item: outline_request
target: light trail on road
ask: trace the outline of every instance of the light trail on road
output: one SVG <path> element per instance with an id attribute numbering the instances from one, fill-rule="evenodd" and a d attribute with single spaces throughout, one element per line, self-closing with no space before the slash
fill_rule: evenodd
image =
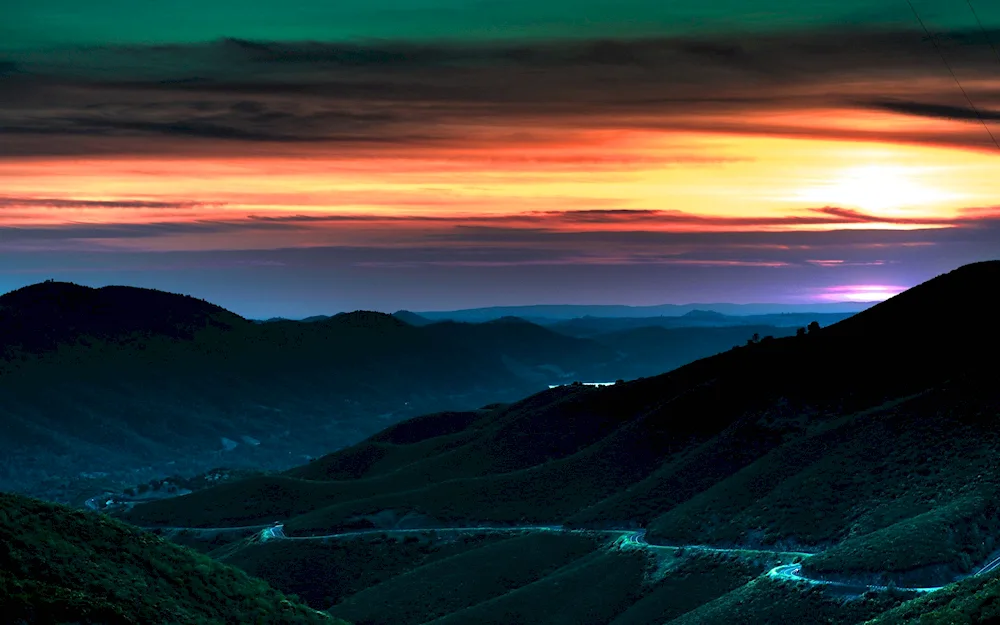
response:
<path id="1" fill-rule="evenodd" d="M 644 530 L 566 528 L 560 525 L 504 526 L 476 526 L 398 529 L 375 529 L 357 530 L 320 535 L 298 536 L 287 536 L 284 531 L 284 524 L 275 524 L 221 528 L 146 527 L 141 529 L 175 532 L 185 531 L 210 533 L 215 532 L 260 530 L 256 538 L 261 542 L 276 540 L 294 540 L 303 541 L 342 540 L 380 535 L 405 535 L 439 533 L 551 532 L 572 534 L 595 533 L 617 535 L 613 543 L 619 547 L 649 550 L 678 550 L 733 554 L 761 554 L 775 556 L 809 558 L 816 553 L 750 548 L 726 548 L 701 545 L 677 545 L 651 544 L 646 541 Z M 868 591 L 883 592 L 889 590 L 889 586 L 842 582 L 808 577 L 802 574 L 802 563 L 775 566 L 765 575 L 770 578 L 815 585 L 828 586 L 857 591 L 861 594 Z M 944 587 L 904 587 L 896 586 L 895 589 L 904 592 L 927 593 L 939 590 Z M 986 574 L 1000 567 L 1000 556 L 970 576 Z"/>

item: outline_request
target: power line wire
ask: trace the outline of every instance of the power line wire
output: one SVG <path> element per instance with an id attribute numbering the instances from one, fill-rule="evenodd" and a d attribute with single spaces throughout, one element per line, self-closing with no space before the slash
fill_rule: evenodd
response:
<path id="1" fill-rule="evenodd" d="M 990 36 L 974 7 L 971 0 L 966 0 L 966 2 L 969 7 L 986 39 L 998 61 L 1000 64 L 1000 52 Z"/>
<path id="2" fill-rule="evenodd" d="M 936 39 L 931 33 L 916 9 L 911 0 L 906 0 L 917 20 L 938 53 L 969 105 L 997 148 L 1000 149 L 1000 141 L 994 136 L 987 123 L 973 102 L 965 89 L 962 85 L 951 65 L 948 61 L 942 50 L 939 46 Z"/>

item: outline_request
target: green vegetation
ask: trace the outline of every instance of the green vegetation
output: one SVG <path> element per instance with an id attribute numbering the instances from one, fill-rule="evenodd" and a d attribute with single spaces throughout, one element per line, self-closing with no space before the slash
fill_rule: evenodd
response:
<path id="1" fill-rule="evenodd" d="M 260 528 L 253 529 L 208 531 L 202 530 L 170 530 L 154 529 L 149 532 L 172 542 L 219 560 L 217 554 L 236 549 L 247 541 L 253 541 L 259 536 Z"/>
<path id="2" fill-rule="evenodd" d="M 572 386 L 553 389 L 512 404 L 473 412 L 436 414 L 391 428 L 378 436 L 280 476 L 257 477 L 173 499 L 136 506 L 125 519 L 171 525 L 223 526 L 237 522 L 282 520 L 289 537 L 320 536 L 349 529 L 480 525 L 563 524 L 576 528 L 645 527 L 650 544 L 690 544 L 823 552 L 802 562 L 803 573 L 864 584 L 940 586 L 995 557 L 1000 535 L 999 476 L 994 469 L 1000 441 L 993 419 L 1000 407 L 995 367 L 985 366 L 1000 350 L 1000 325 L 968 323 L 970 311 L 990 309 L 989 285 L 1000 283 L 1000 261 L 968 267 L 923 285 L 843 322 L 784 338 L 762 339 L 660 376 L 598 388 Z M 554 543 L 529 556 L 509 546 L 527 537 L 467 550 L 435 563 L 415 556 L 385 565 L 386 576 L 334 592 L 345 615 L 358 620 L 451 623 L 664 623 L 784 623 L 810 617 L 808 622 L 857 623 L 877 616 L 904 601 L 899 591 L 848 598 L 853 588 L 809 586 L 756 576 L 771 564 L 742 551 L 739 562 L 673 560 L 633 546 L 597 550 L 578 557 L 544 556 Z M 937 607 L 989 614 L 990 595 L 975 590 Z M 247 557 L 269 558 L 267 549 L 244 548 Z M 398 605 L 378 603 L 388 595 L 402 597 Z M 284 562 L 309 570 L 304 558 Z M 253 570 L 265 570 L 267 562 L 246 563 Z"/>
<path id="3" fill-rule="evenodd" d="M 283 469 L 379 430 L 381 425 L 437 409 L 468 409 L 499 400 L 513 400 L 564 379 L 568 371 L 594 376 L 604 375 L 606 365 L 620 360 L 614 350 L 590 340 L 562 335 L 531 324 L 431 324 L 418 328 L 381 313 L 348 313 L 309 323 L 286 321 L 258 324 L 195 298 L 130 287 L 91 288 L 55 282 L 36 285 L 0 296 L 0 372 L 0 418 L 6 435 L 0 442 L 0 487 L 74 502 L 75 492 L 64 492 L 80 475 L 98 469 L 121 489 L 174 473 L 189 476 L 222 464 L 266 470 Z"/>
<path id="4" fill-rule="evenodd" d="M 648 563 L 644 555 L 634 552 L 601 551 L 594 552 L 575 561 L 539 580 L 492 599 L 432 621 L 433 625 L 458 625 L 468 623 L 506 625 L 517 623 L 521 625 L 602 625 L 607 623 L 639 597 L 642 591 L 642 582 Z"/>
<path id="5" fill-rule="evenodd" d="M 408 536 L 404 538 L 374 537 L 316 542 L 274 541 L 245 545 L 222 556 L 211 554 L 226 563 L 240 568 L 283 591 L 300 597 L 312 607 L 324 610 L 348 597 L 419 567 L 506 540 L 507 536 L 466 534 L 451 540 L 429 536 Z"/>
<path id="6" fill-rule="evenodd" d="M 989 467 L 1000 447 L 999 435 L 979 416 L 1000 406 L 1000 397 L 984 391 L 978 378 L 964 378 L 941 388 L 816 426 L 817 431 L 764 456 L 739 473 L 667 512 L 650 524 L 650 540 L 685 541 L 696 535 L 713 543 L 760 541 L 773 544 L 783 541 L 824 546 L 843 541 L 843 546 L 809 562 L 807 568 L 816 571 L 871 572 L 876 571 L 901 572 L 918 568 L 946 564 L 958 571 L 985 558 L 993 545 L 986 539 L 996 532 L 996 512 L 988 503 L 1000 483 Z M 947 573 L 936 581 L 950 581 Z"/>
<path id="7" fill-rule="evenodd" d="M 986 557 L 995 514 L 989 510 L 964 512 L 966 504 L 1000 486 L 990 464 L 1000 450 L 1000 436 L 984 417 L 1000 407 L 1000 393 L 975 356 L 1000 344 L 1000 332 L 991 326 L 967 341 L 930 334 L 917 348 L 910 337 L 927 320 L 966 319 L 963 311 L 939 307 L 949 300 L 973 305 L 983 297 L 977 285 L 991 280 L 999 263 L 967 268 L 931 282 L 833 326 L 733 350 L 663 375 L 602 388 L 563 386 L 493 410 L 437 414 L 396 426 L 383 434 L 280 476 L 243 481 L 171 500 L 139 505 L 125 517 L 136 522 L 208 526 L 283 520 L 289 534 L 323 534 L 350 528 L 379 527 L 379 515 L 414 515 L 434 524 L 565 522 L 580 527 L 646 525 L 652 542 L 677 543 L 800 545 L 818 552 L 843 541 L 845 547 L 809 564 L 818 573 L 866 574 L 889 550 L 907 554 L 888 559 L 889 573 L 937 575 L 942 582 Z M 962 528 L 938 539 L 945 526 Z M 880 359 L 856 357 L 866 353 L 879 353 Z"/>
<path id="8" fill-rule="evenodd" d="M 226 483 L 256 477 L 263 474 L 260 470 L 241 468 L 234 469 L 217 467 L 203 473 L 192 476 L 172 475 L 162 478 L 155 478 L 146 482 L 125 489 L 122 494 L 127 498 L 159 493 L 167 495 L 175 494 L 184 491 L 196 491 Z"/>
<path id="9" fill-rule="evenodd" d="M 14 495 L 0 493 L 0 609 L 7 623 L 102 623 L 146 625 L 157 623 L 283 623 L 287 624 L 334 623 L 339 621 L 290 599 L 263 582 L 229 566 L 101 516 Z"/>
<path id="10" fill-rule="evenodd" d="M 892 598 L 887 594 L 845 600 L 819 588 L 785 583 L 766 578 L 759 578 L 670 622 L 670 625 L 730 625 L 734 623 L 752 623 L 756 625 L 779 625 L 801 622 L 818 625 L 839 625 L 860 623 L 900 603 L 899 599 Z"/>
<path id="11" fill-rule="evenodd" d="M 753 561 L 724 555 L 689 553 L 684 557 L 678 558 L 654 585 L 637 601 L 612 621 L 609 625 L 660 625 L 714 600 L 749 582 L 768 570 L 776 562 L 768 561 Z"/>
<path id="12" fill-rule="evenodd" d="M 870 533 L 848 539 L 805 562 L 803 569 L 809 573 L 831 576 L 858 574 L 878 575 L 887 581 L 894 580 L 898 585 L 915 586 L 931 586 L 950 581 L 954 577 L 971 573 L 993 552 L 1000 527 L 997 516 L 995 488 L 989 496 L 968 496 Z"/>
<path id="13" fill-rule="evenodd" d="M 967 579 L 931 594 L 914 599 L 869 621 L 866 625 L 968 625 L 1000 622 L 1000 577 L 992 574 L 987 576 Z"/>
<path id="14" fill-rule="evenodd" d="M 330 608 L 330 613 L 360 625 L 394 622 L 403 625 L 415 625 L 436 619 L 505 594 L 550 575 L 561 567 L 582 557 L 596 548 L 595 542 L 585 537 L 534 533 L 523 536 L 507 539 L 411 569 L 405 573 L 380 584 L 374 585 Z"/>

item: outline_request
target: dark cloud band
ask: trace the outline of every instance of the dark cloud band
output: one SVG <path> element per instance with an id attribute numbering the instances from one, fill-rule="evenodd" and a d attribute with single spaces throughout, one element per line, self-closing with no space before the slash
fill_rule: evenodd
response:
<path id="1" fill-rule="evenodd" d="M 524 133 L 578 129 L 619 128 L 740 132 L 775 135 L 901 141 L 982 149 L 989 141 L 969 110 L 930 43 L 917 30 L 879 31 L 862 29 L 722 37 L 538 42 L 511 44 L 354 44 L 255 42 L 231 39 L 203 45 L 99 48 L 56 54 L 15 54 L 0 67 L 0 130 L 8 140 L 0 143 L 0 156 L 55 153 L 141 152 L 152 148 L 140 139 L 158 136 L 157 149 L 164 152 L 239 151 L 237 144 L 332 144 L 344 149 L 394 149 L 402 144 L 424 146 L 501 141 L 515 128 Z M 878 129 L 858 134 L 830 129 L 820 122 L 796 126 L 755 121 L 754 113 L 828 111 L 832 109 L 872 110 L 957 121 L 953 129 L 929 131 Z M 1000 120 L 1000 77 L 982 32 L 946 32 L 942 44 L 986 120 Z M 987 34 L 1000 41 L 1000 31 Z"/>

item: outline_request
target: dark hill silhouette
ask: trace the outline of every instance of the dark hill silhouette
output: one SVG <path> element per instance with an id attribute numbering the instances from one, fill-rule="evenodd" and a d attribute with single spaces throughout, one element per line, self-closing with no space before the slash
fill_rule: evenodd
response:
<path id="1" fill-rule="evenodd" d="M 964 266 L 937 277 L 897 295 L 830 328 L 824 334 L 831 340 L 848 337 L 873 338 L 883 343 L 922 345 L 951 352 L 960 351 L 979 350 L 978 346 L 966 345 L 964 341 L 977 337 L 989 341 L 996 341 L 1000 335 L 1000 326 L 986 322 L 996 314 L 995 290 L 1000 283 L 1000 261 L 985 261 Z M 932 328 L 947 328 L 947 331 L 928 331 Z"/>
<path id="2" fill-rule="evenodd" d="M 36 354 L 52 350 L 63 343 L 74 343 L 84 338 L 117 341 L 136 335 L 154 335 L 177 339 L 192 339 L 199 330 L 211 329 L 231 330 L 249 325 L 248 321 L 222 308 L 189 296 L 180 296 L 150 289 L 114 286 L 96 289 L 63 282 L 45 282 L 16 290 L 0 297 L 0 341 L 7 352 L 20 351 Z"/>
<path id="3" fill-rule="evenodd" d="M 872 306 L 878 302 L 838 302 L 814 304 L 768 304 L 696 303 L 680 305 L 672 304 L 645 306 L 607 305 L 544 305 L 502 306 L 446 311 L 419 311 L 420 316 L 436 321 L 447 320 L 473 322 L 483 322 L 506 316 L 516 316 L 543 323 L 588 317 L 605 318 L 652 318 L 661 316 L 678 317 L 692 310 L 713 311 L 732 316 L 767 316 L 791 313 L 828 313 L 851 314 Z"/>
<path id="4" fill-rule="evenodd" d="M 328 315 L 316 315 L 304 318 L 300 321 L 308 322 L 323 321 L 328 319 L 331 317 Z"/>
<path id="5" fill-rule="evenodd" d="M 795 313 L 760 315 L 743 315 L 739 316 L 716 314 L 709 311 L 705 314 L 633 318 L 625 317 L 585 317 L 543 324 L 550 329 L 572 336 L 596 338 L 606 333 L 652 327 L 672 329 L 697 328 L 728 328 L 762 326 L 778 328 L 791 328 L 804 327 L 816 320 L 824 327 L 850 317 L 854 313 Z"/>
<path id="6" fill-rule="evenodd" d="M 363 328 L 371 330 L 391 331 L 398 328 L 407 327 L 411 325 L 395 316 L 383 313 L 371 311 L 355 311 L 346 313 L 340 313 L 321 322 L 331 326 L 338 326 L 352 328 Z"/>
<path id="7" fill-rule="evenodd" d="M 623 359 L 613 348 L 592 340 L 565 336 L 524 320 L 516 318 L 505 318 L 500 320 L 478 324 L 446 321 L 431 324 L 421 328 L 429 335 L 442 342 L 454 336 L 500 354 L 511 367 L 523 371 L 523 365 L 536 366 L 545 366 L 562 377 L 577 377 L 590 378 L 605 375 L 604 371 Z M 600 363 L 604 365 L 584 370 L 578 365 L 582 362 Z"/>
<path id="8" fill-rule="evenodd" d="M 64 501 L 96 480 L 139 482 L 169 473 L 191 474 L 224 464 L 280 469 L 356 441 L 402 419 L 437 410 L 465 410 L 500 401 L 511 401 L 552 385 L 576 380 L 603 381 L 661 371 L 665 359 L 653 351 L 631 353 L 616 345 L 564 335 L 520 319 L 481 324 L 446 322 L 414 326 L 392 315 L 368 311 L 345 313 L 309 322 L 282 320 L 253 322 L 196 298 L 130 287 L 91 288 L 51 281 L 0 296 L 0 339 L 5 347 L 0 363 L 0 486 Z M 720 349 L 708 341 L 706 350 Z"/>
<path id="9" fill-rule="evenodd" d="M 514 316 L 503 316 L 503 317 L 485 322 L 483 323 L 490 324 L 530 324 L 532 323 L 520 317 Z"/>
<path id="10" fill-rule="evenodd" d="M 567 385 L 484 411 L 428 415 L 278 476 L 237 482 L 171 500 L 135 506 L 124 518 L 143 524 L 210 526 L 281 519 L 289 536 L 319 535 L 361 527 L 390 528 L 399 518 L 420 518 L 429 527 L 486 524 L 561 524 L 579 528 L 644 527 L 649 543 L 794 548 L 823 553 L 804 561 L 801 569 L 811 576 L 913 586 L 944 584 L 971 573 L 994 557 L 1000 542 L 1000 477 L 993 468 L 1000 444 L 994 416 L 1000 413 L 999 325 L 992 324 L 993 297 L 1000 283 L 1000 260 L 966 266 L 923 284 L 850 319 L 797 336 L 765 339 L 692 363 L 664 375 L 598 388 Z M 719 615 L 738 605 L 767 604 L 778 610 L 797 588 L 760 582 L 719 598 Z M 865 619 L 874 615 L 875 604 L 865 604 Z M 666 622 L 659 612 L 643 622 Z M 615 600 L 638 601 L 626 592 Z M 266 499 L 266 514 L 257 508 Z"/>
<path id="11" fill-rule="evenodd" d="M 392 314 L 393 316 L 411 325 L 418 326 L 429 325 L 432 321 L 410 311 L 404 310 L 400 310 Z"/>
<path id="12" fill-rule="evenodd" d="M 681 316 L 687 318 L 706 319 L 726 319 L 728 316 L 716 311 L 694 309 Z"/>
<path id="13" fill-rule="evenodd" d="M 627 362 L 635 365 L 630 368 L 633 375 L 625 377 L 644 377 L 668 371 L 699 359 L 726 351 L 737 345 L 742 345 L 755 334 L 761 336 L 788 337 L 796 334 L 796 328 L 763 326 L 666 328 L 657 326 L 636 328 L 597 334 L 590 338 L 627 355 Z"/>

